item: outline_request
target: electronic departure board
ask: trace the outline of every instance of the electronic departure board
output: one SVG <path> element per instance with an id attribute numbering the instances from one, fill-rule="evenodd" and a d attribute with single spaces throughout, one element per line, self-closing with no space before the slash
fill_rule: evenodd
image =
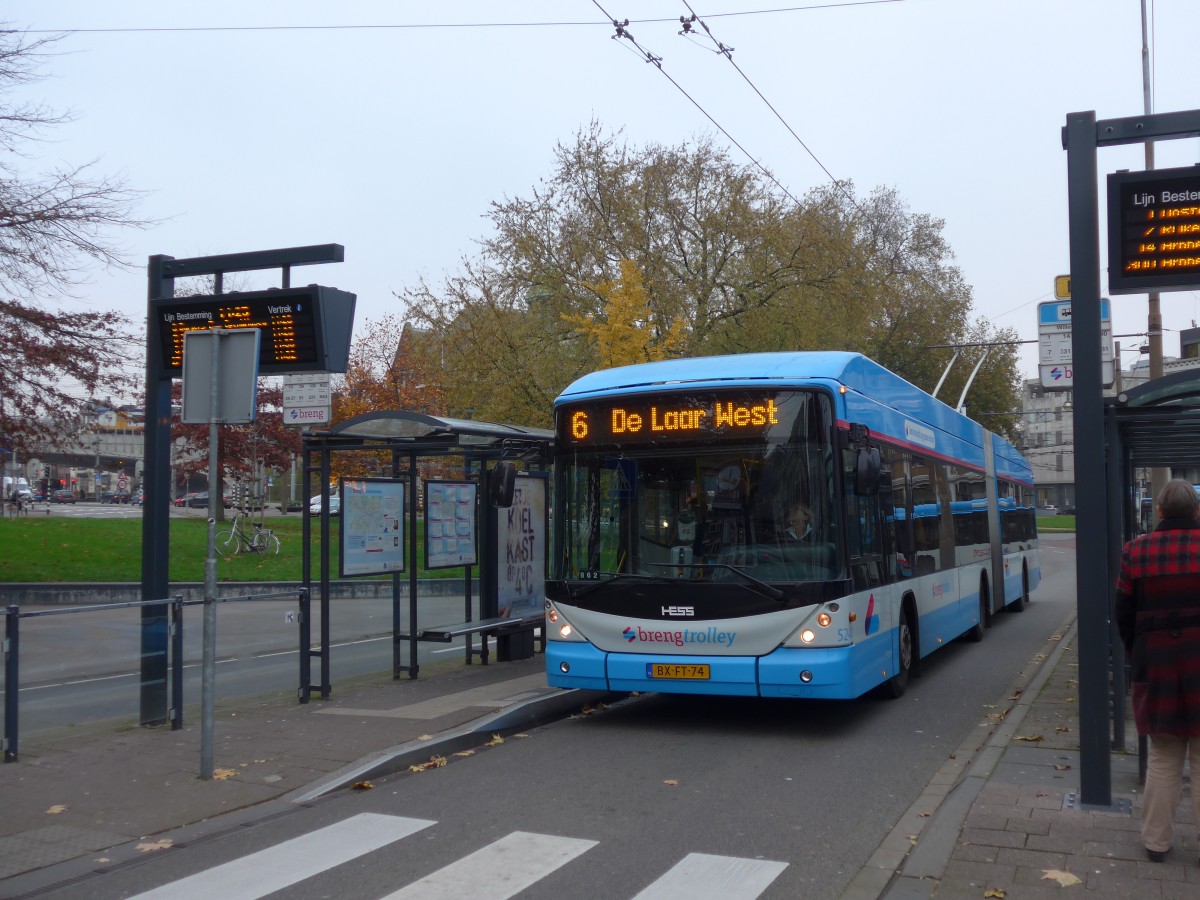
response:
<path id="1" fill-rule="evenodd" d="M 593 444 L 631 446 L 711 440 L 761 440 L 777 426 L 789 426 L 795 414 L 797 392 L 740 392 L 709 392 L 665 393 L 659 397 L 637 396 L 616 397 L 601 401 L 564 404 L 557 409 L 557 442 L 559 446 L 584 446 Z"/>
<path id="2" fill-rule="evenodd" d="M 1109 289 L 1113 294 L 1192 289 L 1200 286 L 1200 167 L 1193 167 L 1108 174 Z"/>
<path id="3" fill-rule="evenodd" d="M 309 285 L 304 287 L 158 300 L 154 306 L 164 373 L 171 374 L 181 373 L 185 333 L 197 330 L 255 328 L 260 330 L 260 374 L 304 372 L 344 372 L 347 366 L 356 295 L 328 287 Z"/>

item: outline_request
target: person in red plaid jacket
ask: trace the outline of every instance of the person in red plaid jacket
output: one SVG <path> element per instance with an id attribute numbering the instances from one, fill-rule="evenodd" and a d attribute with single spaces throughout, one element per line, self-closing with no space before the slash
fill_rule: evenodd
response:
<path id="1" fill-rule="evenodd" d="M 1121 637 L 1132 663 L 1131 683 L 1134 714 L 1138 732 L 1149 737 L 1148 767 L 1144 794 L 1142 836 L 1149 860 L 1162 863 L 1172 843 L 1175 814 L 1182 795 L 1182 777 L 1185 758 L 1190 760 L 1192 776 L 1191 798 L 1196 821 L 1200 824 L 1200 523 L 1196 522 L 1200 506 L 1192 483 L 1174 478 L 1162 490 L 1156 502 L 1160 522 L 1153 532 L 1137 537 L 1125 546 L 1116 587 L 1116 618 Z"/>

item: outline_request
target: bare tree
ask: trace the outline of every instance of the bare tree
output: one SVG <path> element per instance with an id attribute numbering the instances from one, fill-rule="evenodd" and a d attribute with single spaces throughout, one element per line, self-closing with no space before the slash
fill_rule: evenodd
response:
<path id="1" fill-rule="evenodd" d="M 98 174 L 95 162 L 63 167 L 40 164 L 37 151 L 48 131 L 73 119 L 72 112 L 60 113 L 20 98 L 21 91 L 36 80 L 56 37 L 34 38 L 16 31 L 0 32 L 0 431 L 14 450 L 58 446 L 75 431 L 93 396 L 132 396 L 131 363 L 140 362 L 141 342 L 129 318 L 115 311 L 70 310 L 92 266 L 125 266 L 109 236 L 116 227 L 142 227 L 147 224 L 131 215 L 138 196 L 121 178 Z"/>

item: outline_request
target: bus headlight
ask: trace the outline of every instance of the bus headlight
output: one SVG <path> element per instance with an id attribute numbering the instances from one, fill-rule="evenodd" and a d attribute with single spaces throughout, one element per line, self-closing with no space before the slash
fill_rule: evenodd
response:
<path id="1" fill-rule="evenodd" d="M 551 608 L 547 614 L 547 618 L 550 623 L 557 623 L 559 619 L 559 616 L 556 609 Z"/>
<path id="2" fill-rule="evenodd" d="M 559 629 L 560 636 L 564 638 L 568 638 L 573 632 L 571 625 L 567 623 L 563 623 Z"/>
<path id="3" fill-rule="evenodd" d="M 810 629 L 805 629 L 801 634 L 801 640 L 805 643 L 812 643 L 815 639 L 815 633 Z"/>
<path id="4" fill-rule="evenodd" d="M 832 617 L 826 612 L 820 612 L 817 617 L 817 623 L 822 627 L 828 627 L 832 621 Z"/>

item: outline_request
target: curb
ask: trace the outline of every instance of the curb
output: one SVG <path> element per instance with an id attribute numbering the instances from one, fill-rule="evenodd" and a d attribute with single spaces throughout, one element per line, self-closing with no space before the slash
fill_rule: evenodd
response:
<path id="1" fill-rule="evenodd" d="M 628 694 L 579 689 L 573 689 L 527 700 L 427 740 L 414 740 L 372 754 L 322 778 L 313 784 L 284 795 L 280 800 L 292 804 L 310 803 L 336 791 L 360 782 L 385 777 L 407 769 L 413 765 L 426 762 L 433 756 L 443 756 L 478 746 L 481 736 L 516 731 L 541 725 L 564 717 L 574 710 L 601 703 L 612 703 L 625 698 Z"/>

